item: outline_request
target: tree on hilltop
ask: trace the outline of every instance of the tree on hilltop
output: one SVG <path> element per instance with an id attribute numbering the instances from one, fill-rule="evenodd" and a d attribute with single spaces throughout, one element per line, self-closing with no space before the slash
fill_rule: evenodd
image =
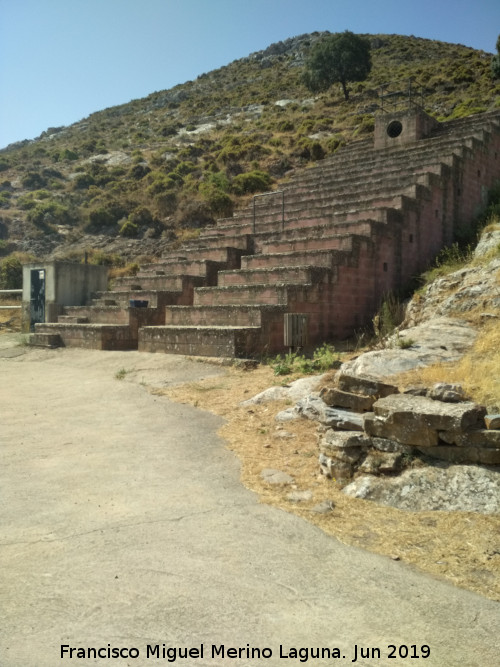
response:
<path id="1" fill-rule="evenodd" d="M 368 40 L 347 30 L 343 32 L 327 36 L 314 46 L 306 62 L 306 69 L 304 77 L 304 83 L 313 93 L 327 90 L 333 83 L 340 83 L 344 94 L 345 100 L 349 100 L 348 82 L 362 81 L 366 79 L 371 70 L 370 44 Z"/>
<path id="2" fill-rule="evenodd" d="M 500 78 L 500 36 L 499 34 L 496 44 L 497 54 L 493 56 L 491 63 L 492 74 L 494 78 Z"/>

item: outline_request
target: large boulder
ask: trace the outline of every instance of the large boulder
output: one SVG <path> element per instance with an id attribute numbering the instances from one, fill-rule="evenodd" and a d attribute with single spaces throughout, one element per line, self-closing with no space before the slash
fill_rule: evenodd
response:
<path id="1" fill-rule="evenodd" d="M 434 447 L 439 444 L 439 431 L 463 432 L 469 429 L 479 428 L 484 424 L 485 408 L 471 402 L 464 402 L 459 404 L 436 401 L 426 397 L 403 394 L 386 397 L 378 400 L 373 407 L 374 413 L 367 413 L 364 417 L 364 429 L 370 435 L 397 440 L 402 444 L 420 447 Z"/>
<path id="2" fill-rule="evenodd" d="M 242 402 L 240 405 L 247 406 L 275 401 L 288 400 L 296 401 L 307 396 L 316 390 L 324 377 L 324 375 L 318 375 L 298 379 L 288 385 L 284 385 L 271 387 L 248 399 Z"/>
<path id="3" fill-rule="evenodd" d="M 359 477 L 343 489 L 343 493 L 352 497 L 365 499 L 404 510 L 417 511 L 435 510 L 480 512 L 487 514 L 500 512 L 500 472 L 475 466 L 455 465 L 448 466 L 441 464 L 407 470 L 397 477 L 390 478 L 367 476 Z"/>
<path id="4" fill-rule="evenodd" d="M 294 409 L 297 414 L 308 419 L 320 422 L 323 425 L 340 430 L 359 431 L 363 431 L 363 418 L 361 414 L 346 410 L 328 407 L 322 399 L 314 395 L 310 395 L 305 398 L 298 401 Z"/>
<path id="5" fill-rule="evenodd" d="M 363 412 L 370 411 L 375 400 L 376 400 L 376 396 L 368 396 L 350 392 L 344 391 L 335 387 L 324 387 L 320 393 L 320 397 L 328 406 L 333 407 L 345 408 L 357 412 Z"/>
<path id="6" fill-rule="evenodd" d="M 385 382 L 375 375 L 368 374 L 355 370 L 350 372 L 349 364 L 343 366 L 336 377 L 337 384 L 340 390 L 368 397 L 380 398 L 392 394 L 398 393 L 398 389 L 395 385 Z M 366 355 L 362 355 L 358 360 L 362 359 Z"/>
<path id="7" fill-rule="evenodd" d="M 343 365 L 339 373 L 348 376 L 366 376 L 382 380 L 390 376 L 426 366 L 438 362 L 442 363 L 456 361 L 472 346 L 477 336 L 476 330 L 465 321 L 447 317 L 438 317 L 430 320 L 421 325 L 406 329 L 400 331 L 393 347 L 368 352 Z M 410 347 L 401 350 L 397 343 L 402 340 L 406 340 L 412 343 Z M 349 391 L 354 390 L 338 385 L 342 389 Z"/>

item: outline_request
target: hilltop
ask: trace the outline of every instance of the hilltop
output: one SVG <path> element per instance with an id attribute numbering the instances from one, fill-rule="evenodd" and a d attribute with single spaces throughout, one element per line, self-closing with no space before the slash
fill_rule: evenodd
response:
<path id="1" fill-rule="evenodd" d="M 379 108 L 381 86 L 390 91 L 407 89 L 410 76 L 413 89 L 422 89 L 425 110 L 439 120 L 453 119 L 499 107 L 500 83 L 491 79 L 491 54 L 458 45 L 399 35 L 370 35 L 373 67 L 368 80 L 351 85 L 351 99 L 346 103 L 339 86 L 314 97 L 302 82 L 305 59 L 312 45 L 326 33 L 316 33 L 289 38 L 169 90 L 155 92 L 145 98 L 98 112 L 69 127 L 50 128 L 35 140 L 19 142 L 0 151 L 0 256 L 24 252 L 41 258 L 54 256 L 78 259 L 88 250 L 92 261 L 121 265 L 140 256 L 155 256 L 198 234 L 197 230 L 241 206 L 252 193 L 274 189 L 294 170 L 322 159 L 352 141 L 371 136 L 375 113 Z"/>

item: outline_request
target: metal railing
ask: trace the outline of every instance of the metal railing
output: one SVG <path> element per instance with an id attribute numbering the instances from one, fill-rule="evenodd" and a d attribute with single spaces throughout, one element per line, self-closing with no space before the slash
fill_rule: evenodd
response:
<path id="1" fill-rule="evenodd" d="M 21 289 L 8 289 L 6 290 L 0 290 L 0 295 L 7 294 L 22 294 L 23 290 Z M 0 309 L 5 310 L 11 310 L 20 309 L 23 307 L 20 305 L 7 305 L 9 306 L 0 305 Z"/>
<path id="2" fill-rule="evenodd" d="M 282 231 L 284 231 L 285 225 L 284 226 L 285 218 L 285 210 L 284 189 L 255 195 L 254 194 L 253 201 L 253 216 L 252 233 L 255 234 L 256 228 L 256 202 L 257 198 L 261 198 L 270 196 L 275 195 L 281 195 L 281 211 L 282 221 L 281 219 L 282 227 Z"/>
<path id="3" fill-rule="evenodd" d="M 408 86 L 406 90 L 401 90 L 385 92 L 390 84 L 386 84 L 380 87 L 380 91 L 378 97 L 380 101 L 380 108 L 381 112 L 399 110 L 405 108 L 409 109 L 413 107 L 424 109 L 424 87 L 416 88 L 413 84 L 412 78 L 408 78 Z"/>

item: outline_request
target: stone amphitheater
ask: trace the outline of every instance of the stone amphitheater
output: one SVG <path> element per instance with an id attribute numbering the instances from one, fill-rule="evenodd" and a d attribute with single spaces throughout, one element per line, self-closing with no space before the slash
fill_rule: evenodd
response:
<path id="1" fill-rule="evenodd" d="M 138 349 L 142 351 L 193 355 L 248 358 L 284 351 L 289 345 L 314 345 L 346 338 L 371 321 L 385 295 L 404 286 L 426 268 L 442 247 L 452 242 L 458 229 L 468 225 L 485 205 L 488 191 L 500 178 L 500 110 L 439 124 L 416 106 L 402 111 L 376 116 L 374 138 L 354 142 L 312 167 L 294 172 L 279 191 L 256 196 L 247 208 L 202 230 L 198 238 L 147 266 L 143 266 L 136 276 L 116 279 L 112 290 L 92 293 L 79 305 L 56 304 L 46 322 L 35 323 L 31 341 L 34 345 L 73 346 L 105 350 Z"/>

